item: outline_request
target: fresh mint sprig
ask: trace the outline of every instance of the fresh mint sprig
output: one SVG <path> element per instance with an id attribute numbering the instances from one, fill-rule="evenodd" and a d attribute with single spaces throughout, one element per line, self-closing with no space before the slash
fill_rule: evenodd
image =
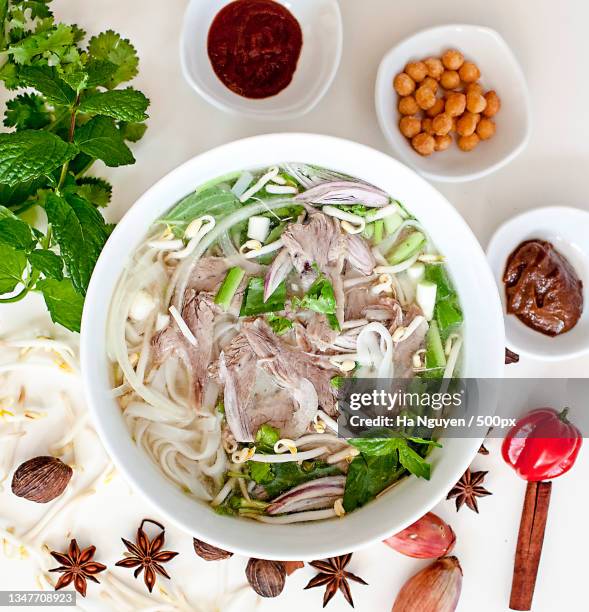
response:
<path id="1" fill-rule="evenodd" d="M 28 89 L 7 101 L 3 125 L 10 130 L 0 134 L 0 303 L 18 302 L 33 290 L 42 293 L 53 321 L 78 332 L 84 299 L 94 265 L 112 229 L 97 209 L 108 205 L 113 189 L 107 181 L 86 174 L 98 159 L 110 167 L 132 164 L 135 160 L 127 142 L 137 142 L 144 134 L 149 101 L 143 93 L 131 87 L 117 88 L 137 75 L 138 57 L 132 43 L 110 30 L 93 37 L 84 48 L 85 32 L 75 25 L 56 23 L 49 5 L 52 0 L 0 0 L 0 79 L 8 90 Z M 44 215 L 32 214 L 36 209 L 44 211 Z"/>

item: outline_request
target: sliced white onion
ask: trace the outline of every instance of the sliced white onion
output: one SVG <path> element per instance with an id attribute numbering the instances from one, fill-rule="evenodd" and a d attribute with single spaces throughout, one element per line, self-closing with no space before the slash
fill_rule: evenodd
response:
<path id="1" fill-rule="evenodd" d="M 398 204 L 394 203 L 389 205 L 388 205 L 370 212 L 366 215 L 366 222 L 368 223 L 385 218 L 394 214 L 401 214 L 401 209 Z"/>
<path id="2" fill-rule="evenodd" d="M 416 284 L 423 279 L 425 272 L 425 267 L 423 263 L 416 262 L 411 266 L 407 270 L 407 277 Z"/>
<path id="3" fill-rule="evenodd" d="M 415 298 L 425 317 L 429 322 L 433 317 L 436 301 L 437 289 L 437 285 L 430 281 L 420 281 L 417 285 Z"/>
<path id="4" fill-rule="evenodd" d="M 132 301 L 129 313 L 130 318 L 135 321 L 144 321 L 151 313 L 156 305 L 156 300 L 150 293 L 143 289 L 140 289 Z"/>
<path id="5" fill-rule="evenodd" d="M 258 240 L 260 243 L 264 243 L 268 236 L 270 231 L 270 219 L 267 217 L 255 215 L 249 218 L 248 223 L 247 237 L 254 240 Z"/>
<path id="6" fill-rule="evenodd" d="M 356 345 L 358 360 L 362 366 L 372 367 L 376 371 L 377 378 L 391 378 L 393 373 L 393 340 L 389 331 L 380 323 L 374 322 L 365 326 L 358 336 Z"/>
<path id="7" fill-rule="evenodd" d="M 244 171 L 233 186 L 231 190 L 234 195 L 239 198 L 243 195 L 250 185 L 254 177 L 252 173 L 248 171 Z"/>
<path id="8" fill-rule="evenodd" d="M 169 308 L 169 311 L 172 316 L 177 324 L 179 329 L 182 334 L 193 346 L 197 346 L 197 341 L 194 335 L 188 326 L 175 306 L 171 305 Z"/>

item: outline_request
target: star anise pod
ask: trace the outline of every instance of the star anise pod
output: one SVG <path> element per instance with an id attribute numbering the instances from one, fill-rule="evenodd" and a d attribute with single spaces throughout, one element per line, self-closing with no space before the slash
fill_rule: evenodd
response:
<path id="1" fill-rule="evenodd" d="M 158 522 L 150 519 L 143 519 L 137 531 L 137 536 L 135 544 L 123 538 L 121 538 L 128 550 L 131 554 L 114 565 L 127 568 L 135 568 L 134 577 L 137 578 L 143 569 L 144 573 L 144 581 L 151 594 L 156 581 L 156 572 L 169 579 L 170 577 L 161 564 L 168 562 L 179 554 L 176 552 L 161 550 L 165 541 L 165 527 Z M 161 529 L 161 533 L 157 535 L 154 539 L 150 541 L 145 532 L 143 527 L 146 522 L 152 523 Z"/>
<path id="2" fill-rule="evenodd" d="M 310 565 L 318 569 L 320 573 L 315 576 L 307 585 L 305 589 L 321 586 L 326 586 L 323 601 L 324 608 L 339 589 L 350 605 L 354 608 L 354 605 L 348 580 L 352 580 L 361 584 L 368 585 L 363 579 L 345 570 L 351 559 L 352 554 L 348 554 L 323 560 L 310 562 Z"/>
<path id="3" fill-rule="evenodd" d="M 90 546 L 81 551 L 77 543 L 76 539 L 72 539 L 69 546 L 67 553 L 61 553 L 54 551 L 50 552 L 51 556 L 59 562 L 62 566 L 48 570 L 51 572 L 58 572 L 63 574 L 59 579 L 55 586 L 55 590 L 59 590 L 69 585 L 73 582 L 76 591 L 84 597 L 86 597 L 87 579 L 99 584 L 99 581 L 93 576 L 105 570 L 106 566 L 92 560 L 96 551 L 96 546 Z"/>
<path id="4" fill-rule="evenodd" d="M 493 494 L 481 486 L 488 472 L 482 471 L 471 472 L 469 467 L 461 478 L 447 495 L 447 499 L 456 498 L 456 508 L 458 512 L 464 503 L 472 510 L 478 513 L 478 507 L 477 498 Z"/>

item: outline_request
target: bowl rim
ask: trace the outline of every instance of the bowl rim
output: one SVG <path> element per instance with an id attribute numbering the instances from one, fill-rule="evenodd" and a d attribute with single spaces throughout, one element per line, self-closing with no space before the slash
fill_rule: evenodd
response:
<path id="1" fill-rule="evenodd" d="M 504 286 L 499 284 L 501 271 L 504 266 L 509 253 L 500 253 L 498 243 L 505 233 L 511 231 L 510 226 L 519 224 L 528 217 L 536 217 L 542 215 L 560 213 L 577 215 L 582 213 L 589 221 L 589 211 L 569 205 L 552 205 L 538 207 L 524 211 L 506 220 L 498 226 L 489 240 L 485 252 L 500 294 L 504 291 Z M 522 344 L 514 340 L 509 335 L 510 326 L 506 325 L 506 341 L 510 349 L 521 355 L 547 362 L 553 362 L 585 356 L 589 353 L 589 343 L 584 347 L 572 350 L 558 350 L 555 346 L 550 353 L 536 351 L 527 344 Z M 512 249 L 525 238 L 521 237 L 514 237 Z M 510 316 L 505 313 L 503 299 L 501 299 L 501 307 L 505 317 Z M 505 258 L 502 264 L 500 260 L 501 256 Z M 585 252 L 589 258 L 589 249 Z M 586 271 L 589 275 L 589 267 Z M 589 307 L 586 303 L 585 308 Z"/>
<path id="2" fill-rule="evenodd" d="M 307 114 L 316 107 L 326 94 L 332 85 L 340 66 L 343 49 L 343 19 L 338 0 L 330 0 L 337 20 L 337 29 L 334 43 L 335 55 L 327 77 L 319 89 L 316 96 L 311 99 L 308 103 L 292 110 L 287 109 L 279 111 L 268 109 L 253 110 L 255 109 L 242 110 L 222 101 L 217 97 L 200 86 L 198 82 L 194 79 L 188 65 L 187 54 L 188 56 L 187 28 L 188 16 L 193 7 L 201 0 L 190 0 L 184 10 L 178 50 L 182 75 L 189 86 L 211 105 L 231 115 L 253 119 L 277 121 L 296 119 Z M 277 0 L 284 4 L 289 4 L 288 0 Z"/>
<path id="3" fill-rule="evenodd" d="M 186 532 L 195 535 L 216 546 L 247 556 L 272 559 L 307 560 L 344 554 L 382 540 L 413 523 L 442 499 L 475 457 L 482 438 L 454 439 L 450 448 L 455 456 L 453 461 L 442 462 L 431 482 L 424 483 L 408 478 L 398 484 L 400 488 L 410 483 L 411 511 L 393 521 L 365 521 L 371 514 L 382 514 L 384 497 L 347 516 L 349 529 L 343 529 L 334 520 L 283 526 L 284 531 L 275 526 L 255 523 L 247 528 L 235 519 L 216 515 L 209 509 L 183 495 L 134 444 L 118 411 L 104 411 L 104 402 L 114 403 L 109 385 L 101 383 L 96 366 L 96 355 L 106 363 L 106 352 L 101 356 L 112 293 L 128 256 L 133 252 L 149 225 L 178 199 L 179 186 L 172 190 L 174 184 L 191 179 L 191 190 L 202 181 L 193 177 L 197 168 L 215 166 L 214 173 L 209 178 L 218 177 L 233 169 L 228 159 L 236 150 L 241 169 L 253 166 L 254 151 L 259 150 L 259 166 L 307 156 L 306 162 L 353 174 L 352 168 L 364 164 L 371 172 L 356 170 L 356 175 L 379 184 L 373 176 L 379 175 L 382 180 L 393 169 L 412 190 L 415 185 L 436 201 L 435 214 L 443 214 L 451 224 L 453 237 L 460 231 L 465 247 L 470 248 L 477 266 L 476 291 L 488 294 L 489 299 L 481 306 L 488 317 L 484 325 L 476 323 L 478 333 L 472 337 L 484 335 L 487 343 L 475 362 L 485 364 L 485 378 L 503 378 L 504 334 L 502 311 L 496 285 L 481 246 L 465 221 L 443 195 L 408 167 L 386 154 L 361 144 L 325 135 L 289 133 L 260 135 L 223 145 L 194 157 L 167 174 L 146 191 L 127 212 L 112 233 L 98 260 L 88 289 L 82 320 L 80 355 L 84 392 L 88 407 L 102 441 L 117 467 L 130 483 L 168 520 Z M 190 502 L 190 521 L 179 504 L 185 505 Z M 165 498 L 162 492 L 175 496 L 176 504 Z M 314 536 L 320 539 L 311 545 L 305 538 Z M 288 547 L 280 543 L 288 538 Z M 156 204 L 160 196 L 165 202 Z"/>
<path id="4" fill-rule="evenodd" d="M 379 126 L 389 146 L 401 157 L 403 161 L 424 177 L 433 181 L 451 183 L 469 182 L 490 175 L 505 166 L 518 156 L 527 146 L 531 137 L 532 123 L 531 101 L 529 89 L 523 70 L 515 54 L 500 33 L 490 27 L 475 24 L 455 23 L 450 23 L 422 29 L 406 37 L 397 43 L 385 53 L 378 67 L 375 85 L 375 107 Z M 502 46 L 512 61 L 512 67 L 522 84 L 526 122 L 524 136 L 516 147 L 502 158 L 496 162 L 479 171 L 451 176 L 446 174 L 426 170 L 418 166 L 408 154 L 399 147 L 390 137 L 387 130 L 387 115 L 382 107 L 380 92 L 387 82 L 390 86 L 390 79 L 386 72 L 386 67 L 391 58 L 397 51 L 399 47 L 417 38 L 446 30 L 456 30 L 465 29 L 482 31 L 494 38 L 498 45 Z"/>

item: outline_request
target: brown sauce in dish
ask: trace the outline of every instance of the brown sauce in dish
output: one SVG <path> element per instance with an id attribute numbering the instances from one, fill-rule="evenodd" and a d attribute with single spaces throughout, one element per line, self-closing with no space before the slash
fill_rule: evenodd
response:
<path id="1" fill-rule="evenodd" d="M 583 308 L 583 285 L 569 261 L 557 251 L 550 242 L 539 240 L 528 240 L 519 245 L 509 256 L 503 276 L 507 300 L 507 313 L 515 315 L 527 326 L 546 335 L 554 336 L 567 332 L 575 326 L 581 315 Z"/>
<path id="2" fill-rule="evenodd" d="M 297 20 L 285 7 L 273 0 L 235 0 L 223 8 L 214 18 L 208 34 L 208 54 L 214 71 L 219 79 L 232 91 L 247 98 L 266 98 L 277 94 L 289 85 L 296 69 L 302 46 L 302 30 Z"/>

